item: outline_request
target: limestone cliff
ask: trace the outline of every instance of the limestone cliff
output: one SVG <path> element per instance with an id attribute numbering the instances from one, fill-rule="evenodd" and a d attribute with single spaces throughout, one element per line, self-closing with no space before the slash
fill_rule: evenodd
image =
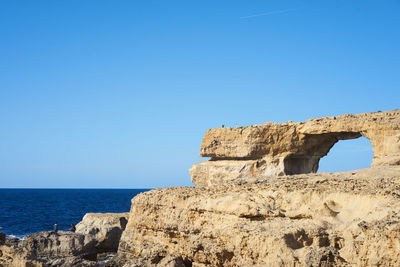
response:
<path id="1" fill-rule="evenodd" d="M 201 155 L 212 159 L 195 165 L 190 171 L 195 187 L 180 187 L 151 190 L 133 198 L 129 214 L 87 214 L 77 226 L 77 232 L 41 232 L 28 236 L 22 241 L 7 238 L 0 232 L 0 266 L 98 266 L 103 263 L 109 266 L 198 266 L 269 266 L 399 266 L 400 258 L 400 110 L 392 111 L 312 119 L 301 123 L 288 122 L 283 124 L 271 123 L 256 126 L 212 129 L 207 131 L 201 145 Z M 319 159 L 325 155 L 338 140 L 357 138 L 361 136 L 367 137 L 373 146 L 374 158 L 371 168 L 341 173 L 316 173 Z M 105 252 L 115 252 L 118 245 L 118 251 L 114 259 L 106 263 L 99 261 L 98 254 Z"/>
<path id="2" fill-rule="evenodd" d="M 352 172 L 336 174 L 317 174 L 279 177 L 263 180 L 255 180 L 241 184 L 230 184 L 213 188 L 170 188 L 155 190 L 141 194 L 133 199 L 129 221 L 120 243 L 118 255 L 130 264 L 135 263 L 139 266 L 152 266 L 168 255 L 188 260 L 195 266 L 319 266 L 324 263 L 328 266 L 397 266 L 400 256 L 400 167 L 380 167 L 379 170 Z"/>
<path id="3" fill-rule="evenodd" d="M 385 112 L 366 113 L 354 115 L 344 115 L 336 117 L 314 118 L 301 123 L 287 122 L 282 124 L 269 122 L 262 125 L 255 125 L 246 127 L 230 128 L 219 128 L 207 130 L 201 145 L 200 156 L 205 157 L 211 157 L 211 160 L 194 165 L 190 172 L 194 184 L 198 186 L 209 186 L 240 178 L 259 177 L 308 173 L 315 173 L 318 169 L 318 165 L 320 158 L 326 155 L 336 142 L 347 139 L 352 139 L 364 136 L 371 141 L 374 155 L 372 166 L 388 166 L 400 164 L 400 110 Z"/>
<path id="4" fill-rule="evenodd" d="M 191 171 L 193 181 L 198 187 L 185 187 L 158 189 L 143 193 L 133 198 L 128 223 L 120 241 L 117 255 L 111 265 L 118 266 L 397 266 L 400 259 L 400 152 L 399 132 L 400 110 L 383 112 L 314 119 L 301 123 L 290 122 L 282 124 L 269 123 L 259 126 L 212 129 L 207 131 L 201 146 L 201 155 L 212 159 L 194 166 Z M 374 152 L 373 168 L 349 172 L 328 174 L 315 174 L 319 161 L 338 140 L 365 136 L 371 140 Z"/>

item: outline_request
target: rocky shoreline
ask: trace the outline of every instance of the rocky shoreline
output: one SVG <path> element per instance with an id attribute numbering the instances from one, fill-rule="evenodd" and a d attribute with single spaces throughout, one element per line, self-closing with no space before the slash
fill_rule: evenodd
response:
<path id="1" fill-rule="evenodd" d="M 201 146 L 201 156 L 212 158 L 208 161 L 193 165 L 190 171 L 195 187 L 180 187 L 157 189 L 142 193 L 133 198 L 130 212 L 123 214 L 87 214 L 77 226 L 77 233 L 61 232 L 57 235 L 50 232 L 43 232 L 28 236 L 22 241 L 6 239 L 0 235 L 0 266 L 173 266 L 177 267 L 242 266 L 397 266 L 400 259 L 400 110 L 312 119 L 301 123 L 288 122 L 283 124 L 271 123 L 247 127 L 211 129 L 206 133 Z M 357 138 L 361 136 L 369 138 L 373 147 L 374 157 L 371 168 L 341 173 L 317 173 L 319 159 L 327 154 L 332 146 L 340 140 Z M 102 261 L 108 253 L 117 253 L 106 262 Z"/>
<path id="2" fill-rule="evenodd" d="M 16 238 L 7 238 L 5 234 L 0 233 L 0 266 L 84 266 L 105 266 L 109 259 L 108 255 L 114 255 L 117 251 L 120 238 L 126 226 L 128 217 L 128 213 L 88 213 L 76 227 L 76 232 L 64 231 L 45 231 L 26 236 L 23 240 Z"/>

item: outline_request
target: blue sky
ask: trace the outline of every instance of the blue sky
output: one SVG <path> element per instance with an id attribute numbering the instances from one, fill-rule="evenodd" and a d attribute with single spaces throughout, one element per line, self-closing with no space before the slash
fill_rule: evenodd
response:
<path id="1" fill-rule="evenodd" d="M 201 140 L 206 130 L 213 127 L 258 124 L 266 122 L 303 121 L 312 117 L 390 110 L 399 108 L 400 90 L 400 1 L 335 0 L 317 1 L 103 1 L 17 1 L 0 1 L 0 187 L 139 188 L 191 185 L 188 169 L 202 158 L 198 157 Z M 372 156 L 368 139 L 339 142 L 321 163 L 321 170 L 330 171 L 368 167 Z"/>

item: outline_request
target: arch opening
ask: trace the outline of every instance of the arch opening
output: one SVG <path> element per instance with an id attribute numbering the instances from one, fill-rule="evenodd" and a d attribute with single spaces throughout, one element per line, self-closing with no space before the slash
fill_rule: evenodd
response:
<path id="1" fill-rule="evenodd" d="M 372 145 L 368 138 L 362 136 L 356 139 L 340 140 L 335 144 L 333 146 L 328 153 L 328 154 L 320 159 L 319 164 L 318 172 L 341 172 L 367 168 L 371 166 L 373 155 Z"/>

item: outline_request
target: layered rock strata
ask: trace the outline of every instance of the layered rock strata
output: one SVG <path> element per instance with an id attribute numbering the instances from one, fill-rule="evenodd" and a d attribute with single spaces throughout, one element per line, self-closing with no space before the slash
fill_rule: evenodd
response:
<path id="1" fill-rule="evenodd" d="M 211 129 L 206 133 L 201 146 L 201 156 L 212 158 L 208 161 L 194 165 L 190 171 L 193 181 L 197 188 L 185 187 L 158 189 L 140 194 L 133 199 L 128 224 L 121 238 L 117 255 L 111 263 L 115 266 L 294 266 L 397 266 L 400 259 L 400 158 L 400 110 L 382 112 L 314 119 L 301 123 L 288 122 L 283 124 L 269 123 L 257 126 Z M 374 155 L 372 168 L 342 173 L 316 173 L 319 159 L 339 140 L 357 138 L 365 135 L 372 143 Z"/>
<path id="2" fill-rule="evenodd" d="M 353 139 L 363 136 L 369 139 L 372 145 L 374 155 L 372 166 L 388 166 L 400 164 L 400 110 L 393 111 L 357 114 L 358 115 L 345 115 L 334 117 L 314 118 L 301 123 L 287 122 L 282 124 L 269 122 L 262 125 L 255 125 L 246 127 L 209 129 L 206 133 L 201 145 L 200 156 L 205 157 L 211 157 L 211 160 L 194 165 L 190 171 L 193 183 L 198 186 L 209 186 L 240 178 L 259 177 L 308 173 L 315 173 L 318 169 L 319 160 L 326 155 L 336 142 L 340 140 Z"/>
<path id="3" fill-rule="evenodd" d="M 172 258 L 180 261 L 180 266 L 397 266 L 400 259 L 400 167 L 379 167 L 360 171 L 332 174 L 308 174 L 261 179 L 246 180 L 244 184 L 238 181 L 211 188 L 195 188 L 185 187 L 158 189 L 141 194 L 133 199 L 128 225 L 121 239 L 115 266 L 164 266 L 162 261 L 166 258 Z"/>
<path id="4" fill-rule="evenodd" d="M 100 214 L 88 214 L 77 227 L 78 233 L 57 236 L 48 232 L 39 233 L 22 241 L 4 240 L 4 236 L 0 235 L 0 265 L 15 266 L 91 266 L 97 262 L 87 261 L 102 249 L 115 249 L 115 228 L 122 232 L 116 257 L 105 265 L 110 266 L 173 266 L 177 267 L 234 266 L 399 266 L 400 253 L 400 110 L 312 119 L 302 123 L 287 122 L 282 124 L 268 123 L 258 126 L 212 129 L 207 131 L 201 146 L 201 155 L 212 159 L 194 166 L 190 171 L 196 188 L 184 187 L 157 189 L 140 194 L 133 199 L 128 222 L 124 231 L 126 213 L 107 217 Z M 319 159 L 339 140 L 358 138 L 365 135 L 372 143 L 374 155 L 372 168 L 342 173 L 316 173 Z"/>

